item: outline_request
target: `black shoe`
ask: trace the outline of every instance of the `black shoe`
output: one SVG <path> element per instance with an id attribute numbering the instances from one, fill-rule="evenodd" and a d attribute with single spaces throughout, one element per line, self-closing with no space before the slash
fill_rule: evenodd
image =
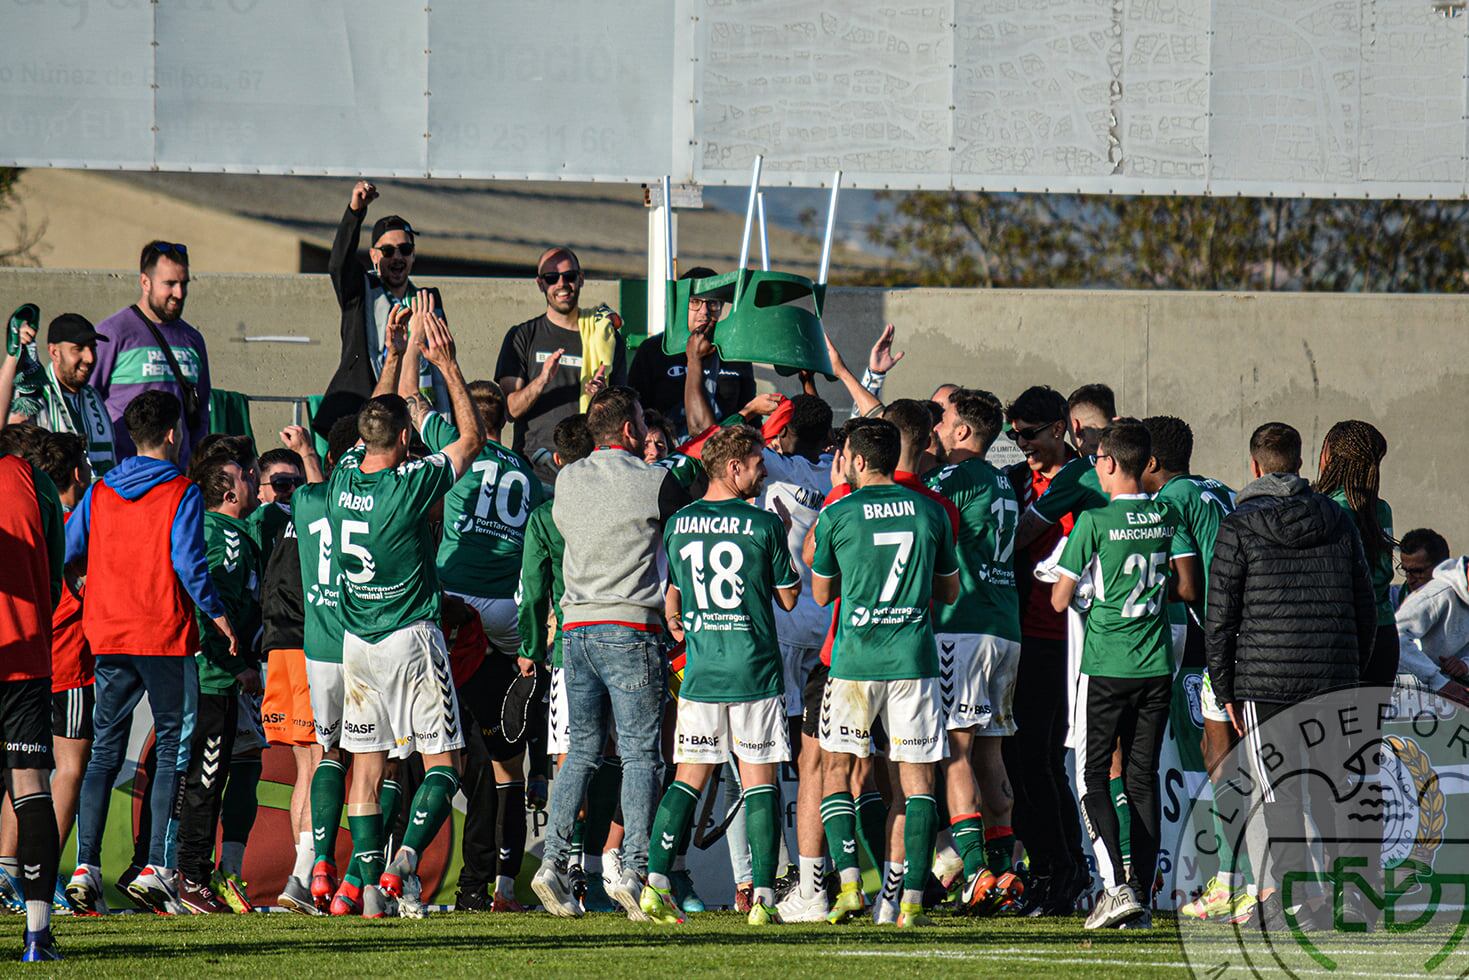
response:
<path id="1" fill-rule="evenodd" d="M 1047 904 L 1036 915 L 1052 917 L 1068 917 L 1076 914 L 1078 901 L 1091 885 L 1091 876 L 1088 870 L 1072 868 L 1070 874 L 1063 878 L 1060 874 L 1054 877 L 1047 898 Z"/>
<path id="2" fill-rule="evenodd" d="M 568 866 L 567 873 L 572 895 L 579 902 L 585 904 L 587 892 L 587 880 L 584 867 L 580 864 Z"/>
<path id="3" fill-rule="evenodd" d="M 932 909 L 943 905 L 948 900 L 948 891 L 937 877 L 930 873 L 925 884 L 923 896 L 923 905 L 925 909 Z"/>
<path id="4" fill-rule="evenodd" d="M 454 911 L 475 913 L 488 911 L 490 906 L 490 897 L 485 885 L 472 885 L 466 888 L 461 886 L 455 895 Z"/>
<path id="5" fill-rule="evenodd" d="M 143 868 L 137 865 L 130 865 L 119 877 L 115 884 L 117 891 L 124 895 L 138 907 L 144 911 L 150 912 L 154 911 L 153 906 L 146 904 L 133 895 L 128 886 L 141 874 Z"/>
<path id="6" fill-rule="evenodd" d="M 799 871 L 795 866 L 787 869 L 786 874 L 777 879 L 774 884 L 777 903 L 783 900 L 794 889 L 798 888 L 800 883 Z"/>
<path id="7" fill-rule="evenodd" d="M 1041 910 L 1047 906 L 1054 881 L 1053 877 L 1047 873 L 1037 873 L 1031 879 L 1026 888 L 1025 899 L 1017 913 L 1023 917 L 1037 917 L 1044 914 Z"/>
<path id="8" fill-rule="evenodd" d="M 1278 893 L 1274 893 L 1269 897 L 1257 903 L 1250 924 L 1263 933 L 1283 936 L 1288 935 L 1291 927 L 1286 917 L 1284 908 Z"/>

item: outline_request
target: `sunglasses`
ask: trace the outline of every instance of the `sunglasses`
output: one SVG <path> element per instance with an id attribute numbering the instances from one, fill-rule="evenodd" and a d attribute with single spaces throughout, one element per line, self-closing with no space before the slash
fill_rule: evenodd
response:
<path id="1" fill-rule="evenodd" d="M 1012 427 L 1006 431 L 1006 436 L 1013 442 L 1017 442 L 1022 438 L 1028 441 L 1032 441 L 1056 423 L 1052 422 L 1035 425 L 1025 428 L 1018 428 Z"/>
<path id="2" fill-rule="evenodd" d="M 306 480 L 302 477 L 285 475 L 271 477 L 268 482 L 273 489 L 278 493 L 292 492 L 295 488 L 305 484 Z"/>
<path id="3" fill-rule="evenodd" d="M 176 254 L 181 257 L 186 259 L 188 255 L 188 249 L 186 245 L 182 243 L 156 242 L 148 246 L 151 252 L 161 255 Z"/>
<path id="4" fill-rule="evenodd" d="M 582 275 L 580 269 L 562 272 L 547 272 L 539 275 L 540 280 L 547 286 L 553 286 L 559 283 L 575 285 Z"/>
<path id="5" fill-rule="evenodd" d="M 721 300 L 704 300 L 694 299 L 689 301 L 688 308 L 691 312 L 697 312 L 701 310 L 705 310 L 713 314 L 719 314 L 722 310 L 725 302 Z"/>
<path id="6" fill-rule="evenodd" d="M 411 241 L 400 245 L 389 244 L 376 247 L 384 258 L 391 258 L 399 254 L 405 257 L 410 256 L 414 254 L 415 246 Z"/>

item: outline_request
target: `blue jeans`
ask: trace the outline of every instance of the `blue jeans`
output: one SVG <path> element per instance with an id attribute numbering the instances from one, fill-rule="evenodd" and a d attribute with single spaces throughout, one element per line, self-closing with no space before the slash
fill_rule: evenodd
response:
<path id="1" fill-rule="evenodd" d="M 133 712 L 146 692 L 154 720 L 158 769 L 150 789 L 151 832 L 148 863 L 167 868 L 165 845 L 181 768 L 188 763 L 185 757 L 181 764 L 181 737 L 189 688 L 198 688 L 194 657 L 131 656 L 110 654 L 96 656 L 95 677 L 94 739 L 91 756 L 83 778 L 77 814 L 77 863 L 100 866 L 102 841 L 112 790 L 124 762 Z"/>
<path id="2" fill-rule="evenodd" d="M 569 752 L 551 787 L 549 820 L 544 845 L 546 862 L 564 862 L 577 816 L 606 742 L 609 725 L 607 710 L 609 703 L 623 769 L 621 797 L 625 830 L 622 859 L 624 867 L 646 875 L 649 835 L 661 791 L 660 737 L 667 684 L 667 663 L 659 635 L 610 624 L 577 628 L 563 634 L 563 664 L 569 716 L 572 720 Z"/>

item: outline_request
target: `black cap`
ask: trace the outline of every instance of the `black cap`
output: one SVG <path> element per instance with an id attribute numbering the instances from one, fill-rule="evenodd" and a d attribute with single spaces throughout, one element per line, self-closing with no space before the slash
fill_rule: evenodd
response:
<path id="1" fill-rule="evenodd" d="M 398 215 L 389 215 L 376 220 L 372 230 L 372 243 L 374 247 L 383 235 L 390 231 L 399 230 L 407 232 L 411 238 L 416 238 L 416 233 L 407 220 Z"/>
<path id="2" fill-rule="evenodd" d="M 47 344 L 68 342 L 83 346 L 87 346 L 99 341 L 108 341 L 109 338 L 96 332 L 93 324 L 82 315 L 73 313 L 65 313 L 54 318 L 49 324 L 47 336 Z"/>

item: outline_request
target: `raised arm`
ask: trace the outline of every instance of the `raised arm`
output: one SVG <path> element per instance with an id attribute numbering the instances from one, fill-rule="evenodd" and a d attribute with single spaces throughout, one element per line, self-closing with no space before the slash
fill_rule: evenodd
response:
<path id="1" fill-rule="evenodd" d="M 717 423 L 703 386 L 703 363 L 713 352 L 713 345 L 703 333 L 691 333 L 686 348 L 686 368 L 684 380 L 684 401 L 687 428 L 691 435 L 705 432 Z"/>
<path id="2" fill-rule="evenodd" d="M 365 272 L 357 255 L 359 249 L 361 228 L 369 205 L 378 196 L 375 186 L 364 180 L 354 185 L 347 209 L 338 225 L 328 263 L 328 270 L 340 305 L 345 306 L 351 299 L 365 292 L 364 278 Z"/>
<path id="3" fill-rule="evenodd" d="M 409 307 L 398 306 L 390 313 L 386 327 L 387 333 L 386 355 L 382 369 L 371 397 L 394 393 L 398 388 L 407 341 L 408 322 L 411 314 Z M 414 303 L 427 308 L 432 301 L 421 291 L 414 296 Z M 415 382 L 416 393 L 416 371 L 411 376 Z M 424 300 L 419 304 L 418 296 L 424 296 Z"/>
<path id="4" fill-rule="evenodd" d="M 419 292 L 413 299 L 415 320 L 421 319 L 425 324 L 422 343 L 424 355 L 444 379 L 459 434 L 457 439 L 441 450 L 453 466 L 456 477 L 465 473 L 484 446 L 486 438 L 478 413 L 475 409 L 457 360 L 453 338 L 446 324 L 432 309 L 428 297 Z"/>
<path id="5" fill-rule="evenodd" d="M 320 483 L 325 481 L 325 473 L 310 433 L 304 426 L 292 425 L 282 430 L 279 435 L 282 444 L 287 448 L 297 453 L 302 459 L 305 476 L 308 483 Z"/>
<path id="6" fill-rule="evenodd" d="M 825 339 L 834 374 L 846 389 L 852 399 L 858 414 L 868 416 L 880 409 L 883 405 L 875 396 L 861 385 L 860 381 L 847 366 L 828 336 Z"/>

